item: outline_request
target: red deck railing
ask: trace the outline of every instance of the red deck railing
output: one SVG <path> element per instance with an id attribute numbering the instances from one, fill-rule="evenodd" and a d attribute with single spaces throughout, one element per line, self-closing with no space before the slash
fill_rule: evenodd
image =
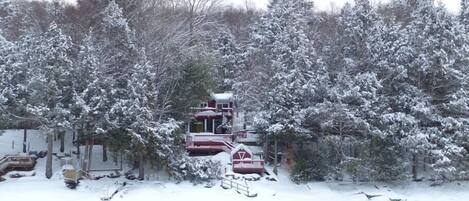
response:
<path id="1" fill-rule="evenodd" d="M 189 145 L 194 145 L 194 141 L 195 143 L 200 142 L 221 142 L 219 143 L 227 142 L 232 142 L 233 136 L 232 134 L 191 134 L 186 137 L 186 144 Z"/>
<path id="2" fill-rule="evenodd" d="M 197 134 L 191 133 L 193 134 L 189 134 L 186 138 L 186 149 L 190 152 L 212 152 L 225 151 L 230 152 L 233 147 L 232 143 L 233 139 L 233 135 L 231 134 Z"/>
<path id="3" fill-rule="evenodd" d="M 239 173 L 257 173 L 262 175 L 264 172 L 264 160 L 248 160 L 244 159 L 244 160 L 237 159 L 233 159 L 232 164 L 232 168 L 234 172 Z"/>

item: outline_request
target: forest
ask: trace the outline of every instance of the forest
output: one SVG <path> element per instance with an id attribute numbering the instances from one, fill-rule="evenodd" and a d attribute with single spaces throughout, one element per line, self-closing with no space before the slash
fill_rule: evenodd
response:
<path id="1" fill-rule="evenodd" d="M 296 182 L 335 180 L 369 181 L 422 180 L 452 181 L 469 179 L 469 0 L 461 0 L 460 13 L 451 13 L 442 5 L 430 0 L 392 0 L 388 3 L 372 5 L 369 0 L 357 0 L 336 11 L 326 12 L 314 10 L 314 3 L 304 0 L 273 0 L 266 10 L 259 10 L 248 3 L 243 7 L 224 7 L 216 0 L 78 0 L 73 6 L 59 1 L 24 1 L 0 0 L 0 128 L 38 129 L 62 139 L 66 131 L 72 131 L 79 141 L 98 138 L 106 139 L 111 152 L 124 154 L 127 158 L 167 169 L 173 177 L 182 180 L 205 180 L 217 175 L 216 165 L 187 156 L 183 147 L 184 122 L 191 107 L 196 106 L 213 92 L 233 91 L 251 126 L 260 134 L 264 143 L 294 144 L 295 161 L 290 178 Z M 201 168 L 210 170 L 201 173 Z"/>

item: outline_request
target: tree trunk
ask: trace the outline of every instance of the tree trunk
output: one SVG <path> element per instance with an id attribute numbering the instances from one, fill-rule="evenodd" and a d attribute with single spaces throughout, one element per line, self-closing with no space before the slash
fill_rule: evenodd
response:
<path id="1" fill-rule="evenodd" d="M 265 141 L 263 147 L 264 145 L 264 156 L 263 156 L 266 161 L 270 161 L 269 154 L 269 140 L 268 135 L 265 135 Z"/>
<path id="2" fill-rule="evenodd" d="M 273 171 L 277 176 L 278 172 L 277 168 L 278 164 L 278 141 L 276 137 L 274 139 L 274 167 Z"/>
<path id="3" fill-rule="evenodd" d="M 46 178 L 50 179 L 52 176 L 52 160 L 53 142 L 53 133 L 49 133 L 47 139 L 48 137 L 48 150 L 47 155 L 46 168 L 46 172 L 45 174 Z"/>
<path id="4" fill-rule="evenodd" d="M 412 170 L 412 175 L 414 180 L 417 180 L 418 178 L 418 159 L 417 154 L 412 154 L 413 159 Z"/>
<path id="5" fill-rule="evenodd" d="M 107 146 L 105 141 L 103 141 L 102 147 L 103 151 L 102 149 L 103 154 L 102 158 L 103 162 L 106 162 L 108 160 L 107 151 Z"/>
<path id="6" fill-rule="evenodd" d="M 65 139 L 64 140 L 65 136 L 65 131 L 60 131 L 59 135 L 60 141 L 60 152 L 63 153 L 64 153 Z"/>
<path id="7" fill-rule="evenodd" d="M 76 129 L 75 131 L 75 125 L 73 125 L 72 128 L 72 142 L 75 142 L 76 140 L 76 131 L 75 133 Z"/>
<path id="8" fill-rule="evenodd" d="M 120 169 L 122 172 L 123 168 L 123 153 L 121 153 L 120 156 Z"/>
<path id="9" fill-rule="evenodd" d="M 94 137 L 92 137 L 91 140 L 88 153 L 89 154 L 88 157 L 88 164 L 87 171 L 90 171 L 91 167 L 92 157 L 92 153 L 94 142 Z"/>
<path id="10" fill-rule="evenodd" d="M 74 134 L 76 131 L 76 137 L 75 144 L 76 142 L 75 147 L 76 145 L 77 160 L 81 159 L 80 158 L 80 153 L 81 155 L 80 150 L 80 133 L 74 129 Z"/>
<path id="11" fill-rule="evenodd" d="M 24 128 L 23 144 L 23 153 L 26 153 L 27 151 L 27 144 L 26 146 L 27 142 L 27 128 Z"/>
<path id="12" fill-rule="evenodd" d="M 88 164 L 89 148 L 89 140 L 87 139 L 85 143 L 85 150 L 83 160 L 82 167 L 83 171 L 87 172 L 88 171 L 87 169 L 88 165 L 86 164 Z"/>
<path id="13" fill-rule="evenodd" d="M 139 172 L 138 179 L 140 180 L 144 180 L 144 158 L 143 153 L 139 153 Z"/>

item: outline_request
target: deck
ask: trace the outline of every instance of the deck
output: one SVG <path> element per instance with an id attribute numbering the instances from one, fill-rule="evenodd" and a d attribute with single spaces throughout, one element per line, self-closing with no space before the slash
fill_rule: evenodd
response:
<path id="1" fill-rule="evenodd" d="M 247 160 L 238 160 L 234 159 L 232 162 L 232 166 L 233 172 L 244 174 L 252 173 L 256 173 L 262 175 L 263 175 L 264 171 L 264 160 L 251 160 L 253 159 Z"/>
<path id="2" fill-rule="evenodd" d="M 232 140 L 233 135 L 229 134 L 207 134 L 201 133 L 203 134 L 190 133 L 186 138 L 186 149 L 189 153 L 194 154 L 215 154 L 220 152 L 227 151 L 231 148 Z"/>
<path id="3" fill-rule="evenodd" d="M 216 154 L 222 152 L 226 152 L 230 153 L 235 148 L 235 144 L 232 139 L 236 136 L 232 134 L 221 134 L 199 133 L 191 133 L 186 136 L 186 150 L 192 155 L 199 155 Z M 264 160 L 248 159 L 232 159 L 232 168 L 233 172 L 244 174 L 256 173 L 257 174 L 263 175 L 264 171 Z"/>

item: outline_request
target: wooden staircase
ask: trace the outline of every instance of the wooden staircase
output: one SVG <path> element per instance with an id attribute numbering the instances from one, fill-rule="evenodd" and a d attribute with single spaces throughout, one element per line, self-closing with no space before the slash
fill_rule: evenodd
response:
<path id="1" fill-rule="evenodd" d="M 8 170 L 32 170 L 37 162 L 30 156 L 29 155 L 25 156 L 13 155 L 8 155 L 0 159 L 0 175 L 6 174 Z"/>
<path id="2" fill-rule="evenodd" d="M 226 146 L 222 149 L 226 152 L 229 153 L 231 153 L 231 149 L 232 151 L 235 147 L 235 145 L 231 142 L 223 141 L 223 144 Z"/>

